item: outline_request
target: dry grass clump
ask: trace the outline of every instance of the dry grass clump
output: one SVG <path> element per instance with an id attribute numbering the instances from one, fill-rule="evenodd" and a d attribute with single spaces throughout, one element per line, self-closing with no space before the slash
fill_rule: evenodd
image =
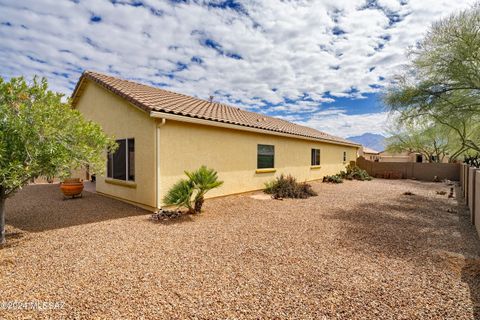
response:
<path id="1" fill-rule="evenodd" d="M 372 180 L 371 176 L 368 174 L 366 170 L 360 168 L 354 164 L 350 164 L 346 167 L 345 171 L 340 171 L 340 175 L 343 179 L 352 180 L 368 181 Z"/>
<path id="2" fill-rule="evenodd" d="M 372 178 L 367 172 L 367 171 L 360 168 L 354 164 L 349 164 L 345 169 L 345 171 L 341 171 L 341 172 L 335 175 L 326 176 L 323 178 L 323 182 L 334 183 L 342 183 L 343 179 L 350 180 L 368 181 L 372 180 Z"/>
<path id="3" fill-rule="evenodd" d="M 332 175 L 328 176 L 328 175 L 323 177 L 323 182 L 326 183 L 343 183 L 343 179 L 341 175 L 339 174 L 335 174 L 337 175 Z"/>
<path id="4" fill-rule="evenodd" d="M 265 186 L 264 193 L 271 194 L 274 199 L 293 198 L 305 199 L 312 196 L 317 196 L 318 194 L 312 189 L 311 185 L 307 184 L 306 182 L 300 183 L 297 182 L 296 178 L 290 175 L 286 176 L 282 174 L 274 180 L 266 183 Z"/>

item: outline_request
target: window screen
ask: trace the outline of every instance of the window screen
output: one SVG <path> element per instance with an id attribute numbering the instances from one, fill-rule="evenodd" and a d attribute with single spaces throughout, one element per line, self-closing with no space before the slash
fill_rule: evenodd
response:
<path id="1" fill-rule="evenodd" d="M 135 143 L 134 139 L 128 139 L 128 180 L 133 181 L 135 180 L 135 156 L 134 158 L 135 152 Z"/>
<path id="2" fill-rule="evenodd" d="M 258 169 L 267 168 L 274 168 L 274 145 L 263 145 L 259 144 L 257 147 L 257 167 Z"/>
<path id="3" fill-rule="evenodd" d="M 311 165 L 314 166 L 320 165 L 320 149 L 311 149 Z"/>
<path id="4" fill-rule="evenodd" d="M 135 146 L 134 139 L 123 139 L 119 140 L 116 140 L 118 147 L 116 151 L 112 154 L 108 154 L 107 159 L 107 177 L 120 180 L 131 181 L 135 181 L 135 156 L 134 158 L 135 150 Z"/>

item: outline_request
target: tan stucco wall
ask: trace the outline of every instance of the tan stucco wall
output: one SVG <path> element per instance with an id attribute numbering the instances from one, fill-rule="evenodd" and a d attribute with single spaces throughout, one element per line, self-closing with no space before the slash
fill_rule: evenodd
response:
<path id="1" fill-rule="evenodd" d="M 319 179 L 326 175 L 335 174 L 342 170 L 348 162 L 356 159 L 357 148 L 317 142 L 263 134 L 167 120 L 165 125 L 160 128 L 160 173 L 161 177 L 160 200 L 175 182 L 184 177 L 184 170 L 193 170 L 203 165 L 213 168 L 219 172 L 220 179 L 224 181 L 224 185 L 218 189 L 210 192 L 207 197 L 244 192 L 263 188 L 265 182 L 270 180 L 282 173 L 292 174 L 300 181 Z M 277 171 L 273 173 L 255 173 L 257 166 L 257 144 L 268 144 L 275 145 L 275 166 Z M 310 169 L 311 153 L 312 148 L 321 148 L 321 169 Z M 347 151 L 347 162 L 343 163 L 343 151 Z"/>
<path id="2" fill-rule="evenodd" d="M 112 135 L 117 139 L 131 138 L 135 138 L 135 180 L 136 188 L 132 188 L 119 185 L 110 184 L 105 182 L 105 177 L 97 175 L 97 179 L 96 188 L 97 192 L 103 193 L 149 207 L 156 208 L 156 181 L 155 174 L 156 170 L 155 147 L 156 122 L 145 112 L 131 105 L 123 99 L 113 94 L 94 83 L 87 80 L 86 86 L 78 101 L 75 106 L 86 118 L 94 121 L 99 124 L 107 134 Z"/>
<path id="3" fill-rule="evenodd" d="M 393 172 L 401 173 L 403 179 L 416 179 L 424 181 L 433 181 L 437 176 L 437 179 L 447 179 L 457 181 L 460 179 L 460 164 L 456 163 L 427 163 L 405 162 L 374 162 L 359 156 L 357 160 L 357 164 L 360 168 L 364 169 L 371 175 L 375 177 L 385 176 L 383 174 L 394 171 Z"/>
<path id="4" fill-rule="evenodd" d="M 379 153 L 380 157 L 379 161 L 382 162 L 416 162 L 416 154 L 408 153 L 409 152 L 396 153 L 392 153 L 385 151 Z"/>
<path id="5" fill-rule="evenodd" d="M 475 225 L 478 234 L 480 237 L 480 170 L 476 170 L 475 173 L 476 177 L 475 178 L 475 200 L 473 213 Z"/>
<path id="6" fill-rule="evenodd" d="M 363 152 L 361 156 L 362 156 L 366 159 L 372 161 L 379 161 L 380 159 L 380 155 L 376 153 L 367 153 Z"/>
<path id="7" fill-rule="evenodd" d="M 476 190 L 476 172 L 479 169 L 472 167 L 471 166 L 468 170 L 468 186 L 467 205 L 469 209 L 471 221 L 473 224 L 475 221 L 475 207 L 474 209 L 475 201 L 475 196 L 478 194 Z"/>

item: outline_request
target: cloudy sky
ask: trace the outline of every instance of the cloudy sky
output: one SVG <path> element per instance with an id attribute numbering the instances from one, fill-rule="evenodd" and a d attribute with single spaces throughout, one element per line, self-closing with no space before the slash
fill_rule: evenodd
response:
<path id="1" fill-rule="evenodd" d="M 216 101 L 229 103 L 249 110 L 279 117 L 345 137 L 369 132 L 384 133 L 386 114 L 379 99 L 381 91 L 395 72 L 399 72 L 407 60 L 405 53 L 408 47 L 420 39 L 432 22 L 453 12 L 471 5 L 473 1 L 449 0 L 300 0 L 296 1 L 262 0 L 236 0 L 190 1 L 144 0 L 140 1 L 102 0 L 0 0 L 0 75 L 5 78 L 22 75 L 30 77 L 36 74 L 47 77 L 53 89 L 70 95 L 83 70 L 95 70 L 206 99 L 212 94 Z"/>

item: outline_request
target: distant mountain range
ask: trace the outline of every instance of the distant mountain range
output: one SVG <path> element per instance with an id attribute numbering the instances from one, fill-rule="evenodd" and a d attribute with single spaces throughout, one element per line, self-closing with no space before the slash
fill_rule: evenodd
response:
<path id="1" fill-rule="evenodd" d="M 348 140 L 362 144 L 362 145 L 375 150 L 378 151 L 383 151 L 385 148 L 385 138 L 383 135 L 370 133 L 366 133 L 359 136 L 355 136 L 346 138 Z"/>

